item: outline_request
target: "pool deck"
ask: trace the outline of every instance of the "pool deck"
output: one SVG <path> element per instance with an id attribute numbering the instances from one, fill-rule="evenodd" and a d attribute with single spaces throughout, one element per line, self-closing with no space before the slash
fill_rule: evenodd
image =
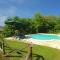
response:
<path id="1" fill-rule="evenodd" d="M 10 40 L 14 40 L 23 42 L 27 43 L 31 43 L 32 42 L 34 44 L 45 46 L 54 48 L 59 49 L 60 49 L 60 40 L 38 40 L 30 38 L 26 39 L 21 39 L 21 40 L 10 37 L 5 39 Z"/>

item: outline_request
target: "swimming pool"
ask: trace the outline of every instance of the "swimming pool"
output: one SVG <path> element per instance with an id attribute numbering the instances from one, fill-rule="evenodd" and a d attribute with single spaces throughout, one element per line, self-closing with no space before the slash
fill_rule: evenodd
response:
<path id="1" fill-rule="evenodd" d="M 43 40 L 60 40 L 60 37 L 55 34 L 31 34 L 32 39 Z"/>

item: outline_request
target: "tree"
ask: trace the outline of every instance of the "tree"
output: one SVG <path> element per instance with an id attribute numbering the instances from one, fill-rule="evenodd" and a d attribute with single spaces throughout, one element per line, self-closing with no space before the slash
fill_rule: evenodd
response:
<path id="1" fill-rule="evenodd" d="M 57 17 L 53 16 L 45 16 L 45 20 L 48 26 L 47 25 L 48 29 L 47 28 L 48 31 L 46 32 L 50 32 L 54 33 L 55 31 L 55 29 L 54 29 L 56 25 L 57 21 Z"/>
<path id="2" fill-rule="evenodd" d="M 38 28 L 41 24 L 42 26 L 43 20 L 44 22 L 44 18 L 40 13 L 36 13 L 33 18 L 35 25 L 36 33 L 38 33 Z"/>

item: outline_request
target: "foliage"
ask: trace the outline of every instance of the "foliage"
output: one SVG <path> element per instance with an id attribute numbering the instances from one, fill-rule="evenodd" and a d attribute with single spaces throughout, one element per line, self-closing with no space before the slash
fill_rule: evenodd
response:
<path id="1" fill-rule="evenodd" d="M 36 13 L 33 17 L 29 18 L 21 18 L 16 16 L 14 17 L 7 18 L 7 20 L 5 22 L 5 28 L 4 29 L 6 36 L 11 36 L 15 34 L 15 30 L 17 30 L 21 33 L 22 32 L 26 34 L 40 33 L 59 33 L 60 31 L 60 17 L 52 16 L 44 16 L 39 13 Z M 10 23 L 13 22 L 15 23 Z"/>

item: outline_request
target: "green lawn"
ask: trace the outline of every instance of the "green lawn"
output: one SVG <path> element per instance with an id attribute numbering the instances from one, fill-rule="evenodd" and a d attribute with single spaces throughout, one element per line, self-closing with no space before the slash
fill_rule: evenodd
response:
<path id="1" fill-rule="evenodd" d="M 43 59 L 46 60 L 60 60 L 60 50 L 54 49 L 55 48 L 44 47 L 46 46 L 33 45 L 33 59 L 31 60 L 42 60 L 41 57 L 45 58 Z M 14 49 L 21 49 L 20 53 L 21 51 L 21 54 L 17 54 L 16 51 L 15 51 L 9 54 L 11 55 L 15 55 L 13 56 L 19 55 L 21 57 L 4 57 L 4 60 L 24 60 L 26 55 L 27 55 L 27 53 L 29 49 L 28 48 L 28 44 L 20 42 L 14 41 L 9 41 L 11 40 L 5 42 L 9 45 L 6 45 Z M 9 52 L 11 50 L 6 50 L 6 52 Z M 0 60 L 2 60 L 1 57 Z"/>

